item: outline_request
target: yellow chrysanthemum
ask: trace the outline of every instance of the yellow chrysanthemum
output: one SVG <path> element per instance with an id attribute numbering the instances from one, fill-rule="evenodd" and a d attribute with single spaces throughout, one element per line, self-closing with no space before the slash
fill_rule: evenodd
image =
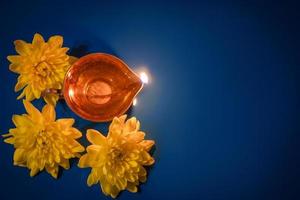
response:
<path id="1" fill-rule="evenodd" d="M 48 104 L 44 106 L 41 112 L 30 103 L 24 100 L 23 103 L 28 114 L 18 115 L 14 115 L 12 118 L 14 125 L 15 123 L 16 128 L 10 129 L 8 134 L 4 135 L 4 137 L 9 137 L 4 142 L 14 145 L 15 150 L 13 159 L 15 165 L 30 168 L 30 176 L 33 176 L 44 169 L 55 178 L 57 178 L 59 167 L 60 166 L 66 169 L 69 169 L 69 158 L 80 157 L 79 152 L 84 152 L 84 147 L 79 144 L 76 140 L 82 136 L 81 132 L 72 126 L 74 122 L 74 119 L 59 119 L 55 121 L 56 115 L 53 105 Z"/>
<path id="2" fill-rule="evenodd" d="M 133 117 L 126 121 L 126 115 L 114 118 L 109 128 L 109 132 L 107 138 L 97 131 L 92 129 L 87 130 L 87 139 L 93 144 L 87 147 L 87 153 L 81 157 L 78 165 L 83 168 L 88 167 L 92 168 L 87 180 L 87 184 L 90 186 L 99 182 L 101 186 L 102 190 L 105 195 L 109 195 L 114 198 L 119 194 L 119 192 L 126 189 L 131 192 L 137 192 L 137 187 L 140 182 L 145 182 L 147 173 L 143 166 L 148 166 L 153 164 L 154 160 L 148 152 L 154 144 L 154 140 L 144 140 L 145 132 L 139 131 L 140 123 Z"/>
<path id="3" fill-rule="evenodd" d="M 76 58 L 67 55 L 68 48 L 62 47 L 63 43 L 63 36 L 51 36 L 47 43 L 40 34 L 35 34 L 32 43 L 27 43 L 21 40 L 17 40 L 14 42 L 16 51 L 19 55 L 8 56 L 7 59 L 11 62 L 9 69 L 14 72 L 20 74 L 17 84 L 15 86 L 15 92 L 19 91 L 23 89 L 22 93 L 19 95 L 18 100 L 19 99 L 25 96 L 27 101 L 40 98 L 43 92 L 47 89 L 61 89 L 64 77 L 67 70 L 71 64 Z M 54 105 L 59 98 L 58 94 L 45 94 L 44 98 L 47 103 Z"/>

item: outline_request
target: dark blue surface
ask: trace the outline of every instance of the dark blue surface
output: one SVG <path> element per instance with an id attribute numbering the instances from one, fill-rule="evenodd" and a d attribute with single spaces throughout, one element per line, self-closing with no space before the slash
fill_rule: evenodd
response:
<path id="1" fill-rule="evenodd" d="M 0 106 L 0 132 L 5 133 L 13 126 L 11 115 L 24 113 L 22 102 L 16 100 L 17 94 L 13 90 L 17 76 L 8 70 L 8 63 L 6 56 L 14 53 L 13 40 L 18 39 L 31 40 L 34 33 L 39 32 L 47 38 L 55 34 L 62 34 L 65 39 L 65 46 L 72 48 L 72 52 L 80 56 L 90 52 L 104 52 L 117 55 L 134 68 L 144 65 L 148 67 L 153 77 L 153 81 L 139 96 L 139 104 L 130 112 L 141 120 L 143 129 L 148 133 L 147 137 L 156 140 L 155 165 L 151 170 L 147 183 L 141 186 L 141 192 L 137 194 L 123 192 L 118 199 L 176 199 L 205 200 L 209 199 L 232 200 L 300 199 L 300 59 L 300 7 L 295 3 L 284 1 L 280 3 L 261 1 L 249 3 L 222 1 L 163 1 L 79 1 L 28 1 L 2 0 L 0 4 Z M 75 162 L 70 170 L 64 171 L 58 180 L 54 180 L 46 172 L 30 179 L 28 169 L 12 166 L 13 147 L 0 141 L 0 199 L 41 199 L 45 200 L 64 199 L 109 199 L 102 194 L 98 185 L 89 188 L 85 182 L 90 169 L 79 169 Z M 77 118 L 77 126 L 82 130 L 94 126 L 104 132 L 107 128 L 106 124 L 98 125 Z M 76 116 L 62 102 L 57 107 L 58 117 Z M 34 103 L 41 108 L 42 100 Z"/>

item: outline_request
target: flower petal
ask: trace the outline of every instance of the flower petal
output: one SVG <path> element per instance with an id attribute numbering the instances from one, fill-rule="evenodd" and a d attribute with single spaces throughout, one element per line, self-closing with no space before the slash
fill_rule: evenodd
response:
<path id="1" fill-rule="evenodd" d="M 39 168 L 35 167 L 37 168 L 32 168 L 30 172 L 30 176 L 32 177 L 36 175 L 39 171 Z"/>
<path id="2" fill-rule="evenodd" d="M 86 136 L 88 140 L 89 141 L 93 144 L 98 145 L 105 145 L 106 143 L 106 137 L 104 137 L 101 133 L 96 130 L 92 129 L 88 129 L 87 132 Z"/>
<path id="3" fill-rule="evenodd" d="M 127 117 L 127 115 L 125 114 L 121 116 L 120 115 L 119 119 L 122 124 L 124 124 Z"/>
<path id="4" fill-rule="evenodd" d="M 28 83 L 26 79 L 23 75 L 21 75 L 18 77 L 18 81 L 16 85 L 15 86 L 14 91 L 16 92 L 20 90 L 25 87 Z"/>
<path id="5" fill-rule="evenodd" d="M 121 133 L 122 128 L 123 130 L 124 122 L 125 118 L 126 120 L 126 115 L 121 116 L 120 118 L 116 117 L 115 116 L 109 127 L 109 130 L 108 137 L 114 137 L 113 135 L 120 133 Z"/>
<path id="6" fill-rule="evenodd" d="M 150 150 L 155 143 L 154 140 L 142 140 L 144 141 L 140 142 L 140 145 L 143 146 L 146 151 L 150 151 Z"/>
<path id="7" fill-rule="evenodd" d="M 12 56 L 7 56 L 7 59 L 12 63 L 21 63 L 22 59 L 22 56 L 16 55 L 10 55 Z"/>
<path id="8" fill-rule="evenodd" d="M 145 136 L 145 133 L 141 131 L 136 131 L 138 132 L 132 132 L 129 136 L 130 140 L 137 142 L 137 143 L 143 141 Z"/>
<path id="9" fill-rule="evenodd" d="M 15 48 L 18 54 L 23 55 L 30 55 L 31 51 L 31 44 L 29 44 L 22 40 L 17 40 L 13 43 L 15 44 Z"/>
<path id="10" fill-rule="evenodd" d="M 13 63 L 9 65 L 9 70 L 16 73 L 20 74 L 21 72 L 21 66 L 19 64 Z"/>
<path id="11" fill-rule="evenodd" d="M 11 137 L 6 139 L 5 138 L 4 142 L 10 144 L 12 144 L 12 146 L 15 142 L 15 138 L 13 137 Z"/>
<path id="12" fill-rule="evenodd" d="M 128 182 L 127 187 L 126 189 L 131 192 L 134 193 L 138 192 L 137 191 L 137 189 L 136 185 L 132 184 L 134 183 Z"/>
<path id="13" fill-rule="evenodd" d="M 56 179 L 58 175 L 58 166 L 56 165 L 52 167 L 51 166 L 47 166 L 45 167 L 47 172 L 50 174 L 52 174 L 50 175 Z"/>
<path id="14" fill-rule="evenodd" d="M 130 132 L 139 130 L 140 126 L 140 124 L 138 120 L 134 117 L 133 117 L 129 119 L 128 119 L 125 124 L 124 132 Z"/>
<path id="15" fill-rule="evenodd" d="M 12 120 L 16 127 L 22 127 L 26 126 L 24 127 L 31 125 L 32 122 L 31 121 L 27 116 L 17 115 L 13 115 Z"/>
<path id="16" fill-rule="evenodd" d="M 26 93 L 26 88 L 24 88 L 20 95 L 17 97 L 18 100 L 24 97 Z"/>
<path id="17" fill-rule="evenodd" d="M 34 99 L 34 95 L 32 91 L 30 86 L 28 86 L 24 89 L 25 91 L 26 101 L 32 101 Z"/>
<path id="18" fill-rule="evenodd" d="M 87 185 L 90 186 L 94 185 L 94 184 L 98 183 L 99 179 L 98 181 L 96 174 L 93 172 L 95 170 L 92 170 L 92 172 L 89 174 L 87 181 Z"/>
<path id="19" fill-rule="evenodd" d="M 86 155 L 81 156 L 78 163 L 78 167 L 82 168 L 91 167 L 89 164 L 88 160 L 87 156 L 88 158 L 88 154 L 84 154 Z"/>
<path id="20" fill-rule="evenodd" d="M 33 94 L 36 99 L 39 99 L 41 95 L 41 91 L 35 88 L 31 87 L 31 90 Z M 31 86 L 32 86 L 32 85 L 31 84 Z"/>
<path id="21" fill-rule="evenodd" d="M 48 104 L 44 106 L 42 110 L 42 115 L 43 115 L 46 122 L 51 122 L 55 121 L 56 117 L 56 113 L 54 107 L 52 105 Z"/>
<path id="22" fill-rule="evenodd" d="M 46 102 L 47 103 L 55 106 L 57 101 L 58 101 L 59 97 L 59 95 L 57 94 L 49 94 L 51 93 L 47 94 L 44 96 L 44 99 Z"/>
<path id="23" fill-rule="evenodd" d="M 32 105 L 29 101 L 23 100 L 23 103 L 27 112 L 34 120 L 35 121 L 40 121 L 42 119 L 42 115 L 39 110 Z"/>
<path id="24" fill-rule="evenodd" d="M 82 156 L 81 156 L 79 161 L 78 166 L 82 168 L 90 167 L 94 167 L 100 165 L 101 165 L 101 163 L 105 158 L 105 154 L 100 154 L 106 152 L 101 152 L 101 149 L 104 149 L 100 147 L 95 145 L 91 145 L 89 146 L 88 146 L 86 150 L 87 150 L 87 154 L 85 154 Z"/>
<path id="25" fill-rule="evenodd" d="M 63 41 L 63 37 L 58 35 L 50 37 L 48 41 L 49 45 L 53 48 L 58 48 L 62 47 Z"/>
<path id="26" fill-rule="evenodd" d="M 24 164 L 22 163 L 26 162 L 25 149 L 19 149 L 21 148 L 17 149 L 16 149 L 14 153 L 14 157 L 13 158 L 15 165 L 18 165 L 18 163 Z"/>
<path id="27" fill-rule="evenodd" d="M 61 159 L 61 162 L 58 164 L 61 166 L 65 169 L 69 169 L 70 167 L 69 160 L 67 159 Z"/>
<path id="28" fill-rule="evenodd" d="M 78 144 L 73 147 L 72 148 L 72 152 L 82 152 L 86 149 L 77 142 L 75 141 L 73 142 Z"/>
<path id="29" fill-rule="evenodd" d="M 102 180 L 100 184 L 103 192 L 105 195 L 110 195 L 111 193 L 111 186 L 105 179 L 103 180 Z"/>
<path id="30" fill-rule="evenodd" d="M 77 129 L 72 127 L 73 128 L 69 128 L 71 129 L 68 131 L 72 133 L 72 137 L 75 139 L 77 139 L 81 137 L 82 137 L 82 133 Z"/>
<path id="31" fill-rule="evenodd" d="M 72 126 L 74 124 L 75 120 L 72 118 L 61 118 L 63 119 L 59 119 L 55 122 L 57 122 L 61 125 L 63 129 L 65 129 Z"/>
<path id="32" fill-rule="evenodd" d="M 38 47 L 45 43 L 44 38 L 38 33 L 37 33 L 34 35 L 34 39 L 33 37 L 32 43 L 34 47 Z"/>
<path id="33" fill-rule="evenodd" d="M 116 186 L 112 185 L 111 188 L 111 193 L 110 194 L 112 198 L 116 198 L 118 195 L 120 191 Z"/>

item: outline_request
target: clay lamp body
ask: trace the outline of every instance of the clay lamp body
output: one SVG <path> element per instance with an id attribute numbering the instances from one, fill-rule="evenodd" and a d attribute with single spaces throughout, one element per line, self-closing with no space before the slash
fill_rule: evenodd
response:
<path id="1" fill-rule="evenodd" d="M 82 57 L 75 62 L 66 73 L 62 92 L 64 99 L 73 112 L 85 119 L 92 121 L 98 122 L 111 121 L 115 116 L 119 116 L 125 113 L 131 105 L 134 98 L 142 88 L 143 84 L 139 77 L 121 60 L 114 56 L 108 54 L 98 53 L 94 53 Z"/>

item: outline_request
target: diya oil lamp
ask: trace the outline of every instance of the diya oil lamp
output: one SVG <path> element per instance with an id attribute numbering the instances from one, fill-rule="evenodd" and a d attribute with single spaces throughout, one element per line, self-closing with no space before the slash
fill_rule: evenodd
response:
<path id="1" fill-rule="evenodd" d="M 98 122 L 103 122 L 112 120 L 115 116 L 119 116 L 125 113 L 131 105 L 135 97 L 143 87 L 143 77 L 140 78 L 137 74 L 130 69 L 128 65 L 118 58 L 109 54 L 99 53 L 94 53 L 82 57 L 73 64 L 66 73 L 61 94 L 72 111 L 81 117 L 88 120 Z"/>

